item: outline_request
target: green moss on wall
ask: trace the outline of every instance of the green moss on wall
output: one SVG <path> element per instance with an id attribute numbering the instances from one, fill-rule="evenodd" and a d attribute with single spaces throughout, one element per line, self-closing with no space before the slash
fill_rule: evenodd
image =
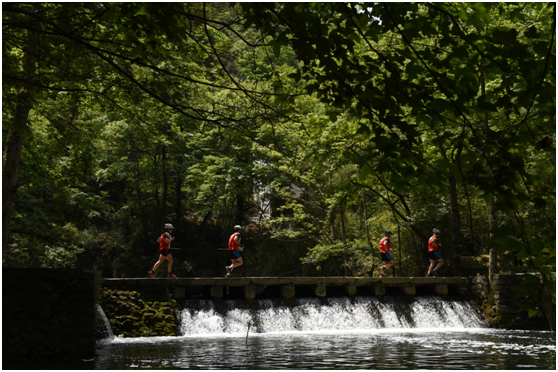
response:
<path id="1" fill-rule="evenodd" d="M 100 304 L 111 324 L 112 332 L 116 335 L 122 335 L 126 337 L 173 336 L 176 336 L 177 326 L 177 305 L 176 301 L 172 299 L 168 291 L 151 291 L 147 290 L 140 292 L 132 291 L 112 290 L 104 287 L 101 292 L 100 300 Z"/>

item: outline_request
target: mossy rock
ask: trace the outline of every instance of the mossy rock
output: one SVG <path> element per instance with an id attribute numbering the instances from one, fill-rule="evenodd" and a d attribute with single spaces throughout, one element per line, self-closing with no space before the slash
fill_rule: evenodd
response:
<path id="1" fill-rule="evenodd" d="M 134 328 L 134 324 L 133 320 L 128 318 L 129 319 L 125 319 L 122 323 L 122 325 L 121 329 L 126 332 L 131 332 Z"/>
<path id="2" fill-rule="evenodd" d="M 176 336 L 176 331 L 175 333 L 171 327 L 166 327 L 164 330 L 164 334 L 167 336 Z"/>
<path id="3" fill-rule="evenodd" d="M 165 329 L 167 325 L 163 323 L 157 323 L 154 327 L 155 331 L 158 333 L 163 334 L 165 333 Z"/>
<path id="4" fill-rule="evenodd" d="M 176 331 L 177 327 L 175 318 L 177 306 L 177 302 L 173 300 L 168 290 L 160 291 L 145 290 L 140 292 L 136 291 L 131 291 L 113 290 L 105 288 L 102 292 L 102 296 L 100 303 L 111 324 L 114 333 L 137 337 L 164 336 L 176 335 Z"/>
<path id="5" fill-rule="evenodd" d="M 148 337 L 152 336 L 153 332 L 147 327 L 141 327 L 139 330 L 140 336 L 143 337 Z"/>
<path id="6" fill-rule="evenodd" d="M 165 307 L 162 309 L 162 313 L 166 315 L 170 315 L 174 314 L 174 310 L 169 307 Z"/>
<path id="7" fill-rule="evenodd" d="M 144 313 L 142 317 L 142 320 L 145 324 L 150 325 L 155 323 L 154 316 L 155 318 L 155 314 L 153 313 Z"/>

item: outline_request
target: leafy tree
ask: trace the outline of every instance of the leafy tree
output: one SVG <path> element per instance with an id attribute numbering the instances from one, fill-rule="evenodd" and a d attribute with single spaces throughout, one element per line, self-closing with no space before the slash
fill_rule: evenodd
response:
<path id="1" fill-rule="evenodd" d="M 540 257 L 531 261 L 542 276 L 543 283 L 551 290 L 550 270 L 543 264 L 550 263 L 540 252 L 548 246 L 551 259 L 555 256 L 555 244 L 545 239 L 534 238 L 517 208 L 526 201 L 543 203 L 551 194 L 538 194 L 528 191 L 536 182 L 526 169 L 519 149 L 545 147 L 542 151 L 553 151 L 551 136 L 555 129 L 554 85 L 555 17 L 542 16 L 555 11 L 555 7 L 545 4 L 427 3 L 381 3 L 365 9 L 360 4 L 338 3 L 245 4 L 246 26 L 254 25 L 273 38 L 271 43 L 277 56 L 283 45 L 291 45 L 302 63 L 300 71 L 291 76 L 296 79 L 309 78 L 308 91 L 315 92 L 323 102 L 333 107 L 329 115 L 334 119 L 341 111 L 360 119 L 361 132 L 370 134 L 366 151 L 354 155 L 353 160 L 365 173 L 391 171 L 393 188 L 399 192 L 411 184 L 410 178 L 417 178 L 419 184 L 430 185 L 440 192 L 448 186 L 454 193 L 456 179 L 478 188 L 487 204 L 492 241 L 485 241 L 491 247 L 490 274 L 496 273 L 496 253 L 511 228 L 497 226 L 497 212 L 512 215 L 519 227 L 518 233 L 523 239 L 524 257 Z M 424 156 L 419 129 L 422 125 L 430 129 L 428 136 L 436 138 L 442 159 L 434 162 Z M 458 142 L 457 158 L 449 159 L 442 140 L 445 136 Z M 445 177 L 431 177 L 431 171 L 442 173 Z M 449 128 L 458 128 L 453 136 Z"/>

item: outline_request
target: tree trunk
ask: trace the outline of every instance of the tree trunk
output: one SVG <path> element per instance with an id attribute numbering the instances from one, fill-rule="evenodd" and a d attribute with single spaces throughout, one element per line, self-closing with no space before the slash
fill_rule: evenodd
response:
<path id="1" fill-rule="evenodd" d="M 493 275 L 498 274 L 497 261 L 497 246 L 493 245 L 495 246 L 490 247 L 489 258 L 489 280 L 492 286 Z M 490 199 L 488 207 L 488 215 L 489 229 L 492 230 L 496 228 L 495 201 L 493 195 Z M 484 148 L 482 149 L 488 159 L 491 155 L 486 152 L 486 147 L 488 143 L 489 126 L 488 113 L 485 113 L 483 129 L 484 133 Z M 484 74 L 482 72 L 480 81 L 481 87 L 481 92 L 484 97 L 486 95 Z M 490 166 L 487 159 L 486 169 L 489 176 L 493 176 L 493 171 Z M 489 238 L 493 238 L 493 234 L 491 233 Z"/>
<path id="2" fill-rule="evenodd" d="M 13 215 L 14 205 L 18 187 L 17 180 L 21 156 L 24 137 L 27 130 L 29 113 L 33 105 L 33 90 L 32 85 L 25 85 L 19 91 L 17 97 L 17 102 L 13 119 L 9 124 L 9 128 L 7 137 L 3 163 L 3 169 L 2 178 L 3 182 L 2 191 L 3 216 L 2 221 L 2 248 L 3 258 L 9 259 L 6 253 L 9 240 L 11 219 Z M 30 82 L 35 79 L 36 71 L 36 64 L 38 44 L 38 34 L 28 29 L 26 42 L 23 48 L 24 52 L 22 65 L 25 79 Z M 36 11 L 35 6 L 31 10 Z"/>
<path id="3" fill-rule="evenodd" d="M 167 222 L 167 212 L 166 214 L 167 208 L 168 186 L 167 174 L 166 165 L 166 148 L 164 145 L 162 148 L 162 168 L 163 190 L 163 194 L 161 208 L 161 223 L 163 224 Z"/>
<path id="4" fill-rule="evenodd" d="M 341 231 L 341 236 L 343 244 L 345 249 L 346 242 L 345 227 L 344 214 L 345 216 L 344 209 L 341 209 L 340 217 Z M 344 275 L 348 277 L 348 273 L 347 256 L 346 251 L 343 252 L 344 268 Z"/>
<path id="5" fill-rule="evenodd" d="M 400 225 L 398 222 L 398 250 L 399 258 L 398 256 L 399 270 L 399 275 L 400 277 L 403 276 L 402 266 L 402 262 L 401 243 L 401 238 L 400 229 Z"/>
<path id="6" fill-rule="evenodd" d="M 451 219 L 451 235 L 452 243 L 445 246 L 444 255 L 452 258 L 452 266 L 457 265 L 457 271 L 460 271 L 460 261 L 458 256 L 459 248 L 461 245 L 460 239 L 461 235 L 460 228 L 460 217 L 457 190 L 457 182 L 452 173 L 448 177 L 448 185 L 450 201 Z M 438 149 L 443 158 L 448 159 L 446 152 L 442 144 L 442 142 L 438 141 Z"/>
<path id="7" fill-rule="evenodd" d="M 236 220 L 236 224 L 242 225 L 243 220 L 244 216 L 244 199 L 243 195 L 239 194 L 236 196 L 236 200 L 237 212 L 235 220 Z"/>
<path id="8" fill-rule="evenodd" d="M 497 262 L 497 246 L 493 245 L 490 249 L 489 258 L 489 278 L 492 283 L 493 274 L 494 275 L 498 273 Z M 489 229 L 492 230 L 496 228 L 496 221 L 494 201 L 494 197 L 492 197 L 489 202 L 488 211 Z M 493 234 L 491 233 L 489 238 L 493 238 Z"/>
<path id="9" fill-rule="evenodd" d="M 181 206 L 182 200 L 182 195 L 181 190 L 182 182 L 180 178 L 176 181 L 175 188 L 175 194 L 176 198 L 175 213 L 176 216 L 175 219 L 178 224 L 182 219 L 182 204 Z"/>
<path id="10" fill-rule="evenodd" d="M 448 250 L 444 253 L 448 256 L 452 258 L 452 266 L 456 275 L 461 276 L 463 273 L 460 257 L 462 255 L 461 232 L 460 217 L 457 190 L 457 183 L 454 176 L 452 175 L 448 178 L 449 183 L 450 207 L 451 211 L 451 222 L 452 230 L 451 235 L 452 239 L 452 243 Z"/>
<path id="11" fill-rule="evenodd" d="M 362 203 L 363 203 L 364 223 L 364 227 L 367 240 L 369 246 L 371 250 L 375 248 L 374 247 L 371 241 L 370 237 L 369 228 L 367 224 L 368 216 L 367 212 L 367 208 L 365 196 L 365 191 L 363 188 L 361 191 Z"/>

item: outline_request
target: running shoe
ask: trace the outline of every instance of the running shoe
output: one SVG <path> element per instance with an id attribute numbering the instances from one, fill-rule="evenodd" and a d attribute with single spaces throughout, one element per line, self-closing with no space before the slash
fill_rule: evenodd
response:
<path id="1" fill-rule="evenodd" d="M 176 278 L 175 277 L 177 276 L 172 273 L 170 271 L 167 276 L 168 277 Z"/>
<path id="2" fill-rule="evenodd" d="M 226 266 L 226 267 L 227 274 L 230 274 L 231 273 L 230 268 L 230 266 Z"/>
<path id="3" fill-rule="evenodd" d="M 432 275 L 437 277 L 438 275 L 438 273 L 436 269 L 435 268 L 432 272 Z"/>
<path id="4" fill-rule="evenodd" d="M 231 277 L 233 276 L 229 273 L 228 272 L 225 276 L 225 277 L 229 278 L 227 277 Z"/>
<path id="5" fill-rule="evenodd" d="M 152 278 L 154 278 L 154 271 L 150 271 L 149 274 L 151 277 Z"/>

